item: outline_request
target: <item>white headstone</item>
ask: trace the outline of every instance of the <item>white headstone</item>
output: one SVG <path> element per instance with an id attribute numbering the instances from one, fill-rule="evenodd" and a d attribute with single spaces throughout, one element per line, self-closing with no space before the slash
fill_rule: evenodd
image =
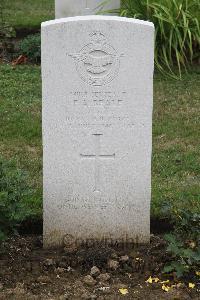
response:
<path id="1" fill-rule="evenodd" d="M 46 22 L 42 24 L 42 66 L 43 88 L 43 126 L 44 168 L 44 246 L 49 247 L 62 245 L 64 236 L 67 235 L 74 239 L 85 240 L 90 239 L 103 241 L 108 238 L 114 241 L 121 239 L 125 243 L 131 240 L 141 243 L 149 241 L 150 233 L 151 164 L 152 134 L 152 109 L 154 34 L 154 27 L 152 23 L 133 19 L 103 16 L 87 16 L 85 17 L 74 17 Z"/>
<path id="2" fill-rule="evenodd" d="M 120 6 L 120 0 L 113 0 L 107 1 L 104 6 L 102 6 L 103 0 L 55 0 L 55 14 L 56 18 L 61 18 L 75 16 L 89 15 L 93 15 L 97 13 L 100 10 L 107 11 L 105 10 L 118 9 Z"/>

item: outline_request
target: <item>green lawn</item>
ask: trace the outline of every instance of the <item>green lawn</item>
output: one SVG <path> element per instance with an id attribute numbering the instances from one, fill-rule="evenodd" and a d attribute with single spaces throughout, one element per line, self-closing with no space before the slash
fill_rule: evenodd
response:
<path id="1" fill-rule="evenodd" d="M 192 72 L 184 76 L 183 81 L 175 81 L 171 79 L 165 79 L 159 76 L 155 79 L 154 96 L 153 149 L 153 168 L 152 191 L 152 217 L 162 216 L 161 208 L 164 202 L 171 202 L 179 206 L 187 207 L 196 209 L 200 204 L 200 149 L 199 145 L 200 125 L 200 69 L 197 69 Z M 36 207 L 37 212 L 41 212 L 42 195 L 42 156 L 41 133 L 41 91 L 40 66 L 20 66 L 14 69 L 9 65 L 0 65 L 0 141 L 0 155 L 6 158 L 15 158 L 19 167 L 29 172 L 29 178 L 35 190 Z"/>
<path id="2" fill-rule="evenodd" d="M 54 5 L 55 0 L 1 0 L 0 3 L 0 7 L 2 7 L 3 14 L 3 18 L 11 25 L 16 28 L 40 28 L 40 26 L 41 22 L 55 18 L 54 15 L 55 10 Z"/>

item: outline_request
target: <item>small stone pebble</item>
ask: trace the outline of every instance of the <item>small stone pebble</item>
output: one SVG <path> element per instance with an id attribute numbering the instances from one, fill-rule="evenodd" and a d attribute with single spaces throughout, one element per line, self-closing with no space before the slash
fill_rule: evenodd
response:
<path id="1" fill-rule="evenodd" d="M 101 274 L 96 278 L 101 282 L 106 282 L 110 280 L 111 276 L 107 273 L 103 273 Z"/>
<path id="2" fill-rule="evenodd" d="M 129 256 L 127 255 L 122 256 L 120 257 L 120 261 L 123 263 L 125 263 L 129 260 Z"/>
<path id="3" fill-rule="evenodd" d="M 117 270 L 119 266 L 119 262 L 115 260 L 109 259 L 108 262 L 108 268 L 112 270 Z"/>
<path id="4" fill-rule="evenodd" d="M 54 259 L 47 259 L 44 261 L 44 265 L 47 266 L 52 266 L 56 263 L 52 260 Z"/>
<path id="5" fill-rule="evenodd" d="M 88 275 L 84 277 L 83 281 L 86 285 L 90 286 L 94 286 L 96 284 L 96 280 L 90 275 Z"/>
<path id="6" fill-rule="evenodd" d="M 96 277 L 100 274 L 100 271 L 98 267 L 94 266 L 91 268 L 90 274 L 91 276 Z"/>

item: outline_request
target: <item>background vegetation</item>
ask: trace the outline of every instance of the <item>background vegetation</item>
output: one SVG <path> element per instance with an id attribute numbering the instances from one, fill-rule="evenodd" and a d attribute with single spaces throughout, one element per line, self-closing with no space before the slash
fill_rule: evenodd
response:
<path id="1" fill-rule="evenodd" d="M 155 64 L 160 71 L 168 74 L 174 77 L 181 77 L 182 69 L 186 69 L 186 67 L 196 59 L 200 58 L 200 53 L 199 49 L 200 45 L 200 0 L 121 0 L 121 9 L 113 11 L 123 16 L 146 20 L 153 22 L 155 26 Z M 173 66 L 178 66 L 178 72 L 174 72 Z M 110 1 L 108 0 L 104 2 Z"/>
<path id="2" fill-rule="evenodd" d="M 4 20 L 16 29 L 25 28 L 33 29 L 35 28 L 39 29 L 41 24 L 41 22 L 48 20 L 53 19 L 55 15 L 54 11 L 55 11 L 54 5 L 55 1 L 53 0 L 37 0 L 31 1 L 33 0 L 1 0 L 0 6 L 3 10 L 3 12 Z"/>

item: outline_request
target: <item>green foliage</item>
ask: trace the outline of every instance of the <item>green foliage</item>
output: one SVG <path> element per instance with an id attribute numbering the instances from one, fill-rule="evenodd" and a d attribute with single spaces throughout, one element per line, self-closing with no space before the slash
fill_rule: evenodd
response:
<path id="1" fill-rule="evenodd" d="M 24 54 L 30 61 L 38 63 L 41 59 L 41 38 L 40 34 L 33 34 L 35 35 L 30 35 L 22 40 L 20 43 L 19 47 L 20 49 L 20 54 Z"/>
<path id="2" fill-rule="evenodd" d="M 20 222 L 30 214 L 30 212 L 25 204 L 27 197 L 31 195 L 31 191 L 28 185 L 27 181 L 27 177 L 25 173 L 18 169 L 13 161 L 6 161 L 0 157 L 0 241 L 6 237 L 9 233 L 13 231 Z"/>
<path id="3" fill-rule="evenodd" d="M 174 71 L 174 66 L 178 66 L 178 76 L 181 78 L 182 69 L 186 69 L 189 64 L 196 58 L 199 56 L 200 33 L 200 24 L 198 11 L 200 10 L 200 0 L 122 0 L 121 8 L 118 12 L 121 16 L 141 19 L 153 22 L 155 26 L 155 63 L 157 67 L 161 72 L 177 78 L 177 75 Z"/>
<path id="4" fill-rule="evenodd" d="M 0 2 L 4 10 L 4 18 L 6 22 L 16 29 L 22 29 L 20 28 L 31 29 L 40 29 L 41 22 L 49 20 L 54 19 L 55 11 L 55 1 L 53 0 L 33 0 L 35 1 L 29 0 L 0 0 Z"/>
<path id="5" fill-rule="evenodd" d="M 165 238 L 168 243 L 167 251 L 171 256 L 171 260 L 164 268 L 163 272 L 166 273 L 175 271 L 177 277 L 181 277 L 185 275 L 185 274 L 189 272 L 193 272 L 197 271 L 200 266 L 200 213 L 193 213 L 190 211 L 185 211 L 182 209 L 174 211 L 174 233 L 172 234 L 165 235 Z"/>
<path id="6" fill-rule="evenodd" d="M 16 32 L 15 32 L 14 28 L 7 23 L 4 18 L 4 12 L 2 3 L 0 3 L 0 36 L 1 40 L 3 38 L 9 38 L 14 37 L 16 36 Z"/>

